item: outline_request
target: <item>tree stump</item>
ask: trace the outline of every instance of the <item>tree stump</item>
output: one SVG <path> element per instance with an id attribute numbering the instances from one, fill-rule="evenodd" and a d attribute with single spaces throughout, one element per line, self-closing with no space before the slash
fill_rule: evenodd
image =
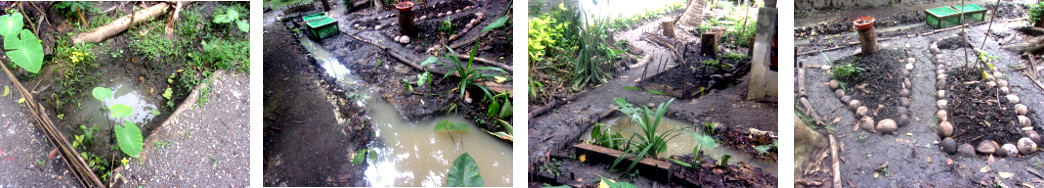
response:
<path id="1" fill-rule="evenodd" d="M 710 31 L 709 32 L 703 33 L 701 36 L 701 47 L 700 52 L 706 55 L 709 55 L 713 57 L 716 57 L 717 52 L 718 40 L 718 35 L 716 32 Z"/>
<path id="2" fill-rule="evenodd" d="M 662 32 L 664 36 L 671 38 L 675 37 L 676 36 L 674 23 L 674 19 L 669 17 L 664 17 L 661 21 L 661 27 L 663 30 Z"/>

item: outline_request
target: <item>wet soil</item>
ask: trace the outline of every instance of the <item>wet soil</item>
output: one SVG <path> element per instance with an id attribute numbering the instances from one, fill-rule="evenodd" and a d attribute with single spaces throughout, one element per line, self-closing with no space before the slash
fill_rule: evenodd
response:
<path id="1" fill-rule="evenodd" d="M 853 63 L 858 67 L 865 69 L 866 71 L 854 76 L 843 78 L 840 81 L 847 84 L 847 89 L 845 93 L 854 99 L 860 101 L 873 112 L 871 116 L 876 120 L 880 120 L 890 118 L 894 120 L 898 120 L 899 116 L 897 109 L 900 105 L 900 95 L 898 91 L 902 90 L 902 85 L 904 78 L 901 72 L 901 63 L 897 63 L 898 59 L 903 59 L 907 57 L 902 51 L 896 50 L 885 49 L 871 55 L 865 56 L 851 56 L 840 59 L 834 62 L 834 66 L 839 66 L 845 63 Z"/>
<path id="2" fill-rule="evenodd" d="M 336 105 L 327 98 L 330 92 L 321 82 L 317 66 L 312 65 L 315 61 L 307 57 L 307 53 L 284 26 L 277 24 L 270 24 L 265 26 L 264 46 L 281 46 L 277 48 L 265 48 L 264 93 L 264 186 L 271 186 L 365 186 L 363 173 L 367 167 L 365 163 L 358 165 L 350 165 L 351 152 L 364 148 L 371 141 L 372 125 L 366 121 L 361 107 L 346 105 Z"/>
<path id="3" fill-rule="evenodd" d="M 667 102 L 670 97 L 626 89 L 623 87 L 630 86 L 638 87 L 634 80 L 644 80 L 675 67 L 680 67 L 670 52 L 664 48 L 640 39 L 643 31 L 655 29 L 660 24 L 653 22 L 649 22 L 627 31 L 615 33 L 613 38 L 627 41 L 631 48 L 638 48 L 654 58 L 646 65 L 648 69 L 646 77 L 642 78 L 644 67 L 622 71 L 607 83 L 572 94 L 575 99 L 568 101 L 544 114 L 530 118 L 529 139 L 529 178 L 530 186 L 540 185 L 551 180 L 540 178 L 549 176 L 538 173 L 548 173 L 546 169 L 542 171 L 542 166 L 553 166 L 560 171 L 558 179 L 580 179 L 595 183 L 601 177 L 627 181 L 641 187 L 667 186 L 672 187 L 681 185 L 657 182 L 640 176 L 629 178 L 623 173 L 608 172 L 607 165 L 582 163 L 573 157 L 575 151 L 570 146 L 578 143 L 581 135 L 592 128 L 594 121 L 598 121 L 601 114 L 616 106 L 612 98 L 624 98 L 635 104 L 657 104 Z M 692 99 L 675 100 L 669 108 L 667 117 L 688 122 L 720 122 L 731 130 L 744 130 L 755 129 L 772 132 L 777 130 L 776 121 L 777 103 L 770 99 L 766 101 L 749 101 L 742 99 L 746 89 L 747 76 L 743 76 L 733 85 L 721 90 L 710 90 L 706 96 Z M 727 145 L 719 147 L 727 147 L 755 153 L 748 145 Z M 542 107 L 537 105 L 530 105 L 529 111 Z M 551 101 L 562 100 L 567 97 L 553 97 Z M 733 140 L 741 138 L 728 136 L 725 140 Z M 731 142 L 748 144 L 750 142 Z"/>
<path id="4" fill-rule="evenodd" d="M 1024 183 L 1036 184 L 1041 181 L 1040 177 L 1031 173 L 1026 169 L 1040 169 L 1044 166 L 1042 154 L 1007 158 L 995 158 L 991 164 L 986 156 L 953 156 L 945 154 L 939 147 L 933 113 L 939 109 L 935 105 L 935 65 L 931 64 L 928 47 L 932 41 L 955 35 L 959 31 L 951 30 L 923 36 L 915 36 L 901 40 L 879 41 L 884 49 L 902 49 L 909 43 L 909 52 L 917 61 L 911 74 L 912 90 L 911 120 L 910 125 L 898 128 L 896 135 L 882 135 L 851 130 L 859 119 L 835 97 L 830 89 L 822 84 L 830 80 L 830 76 L 817 68 L 808 68 L 807 65 L 828 65 L 819 53 L 797 56 L 797 66 L 806 70 L 808 99 L 831 129 L 823 128 L 818 129 L 822 134 L 834 135 L 838 143 L 842 182 L 844 186 L 893 187 L 946 187 L 991 186 L 996 183 L 1012 186 Z M 1044 105 L 1042 92 L 1029 79 L 1014 68 L 1022 63 L 1018 54 L 1001 50 L 999 39 L 988 38 L 985 46 L 979 48 L 999 57 L 994 65 L 1008 77 L 1012 92 L 1017 94 L 1031 109 Z M 830 184 L 832 174 L 828 167 L 834 162 L 827 156 L 822 170 L 810 172 L 804 178 Z M 943 61 L 947 67 L 955 67 L 964 64 L 962 53 L 944 51 Z M 969 26 L 969 37 L 973 42 L 985 38 L 986 25 Z M 849 56 L 858 50 L 858 45 L 824 52 L 827 56 L 835 57 Z M 1017 23 L 995 23 L 993 30 L 1007 30 Z M 1033 119 L 1042 119 L 1044 113 L 1032 110 L 1028 115 Z M 1015 175 L 1011 178 L 999 178 L 999 172 L 1009 172 Z M 794 154 L 816 156 L 820 151 Z M 800 170 L 805 171 L 806 164 L 795 164 Z M 886 168 L 878 168 L 887 162 Z M 1040 125 L 1034 125 L 1034 129 L 1039 129 Z"/>
<path id="5" fill-rule="evenodd" d="M 367 147 L 377 141 L 364 107 L 352 100 L 371 91 L 381 96 L 371 96 L 392 104 L 399 115 L 408 121 L 422 120 L 453 112 L 475 122 L 480 127 L 492 133 L 505 130 L 486 117 L 486 103 L 481 101 L 482 91 L 470 88 L 463 99 L 458 91 L 446 93 L 457 86 L 460 80 L 433 72 L 431 85 L 407 90 L 403 80 L 413 81 L 423 72 L 406 65 L 393 57 L 392 52 L 418 64 L 430 55 L 421 54 L 427 45 L 418 52 L 416 42 L 406 45 L 392 41 L 399 28 L 393 25 L 397 9 L 355 9 L 345 13 L 343 2 L 332 2 L 330 16 L 338 21 L 339 34 L 317 41 L 321 48 L 330 51 L 333 59 L 359 78 L 363 87 L 343 87 L 337 78 L 327 77 L 329 72 L 304 50 L 298 39 L 302 37 L 298 16 L 321 11 L 321 5 L 310 8 L 293 7 L 266 12 L 265 39 L 265 50 L 265 186 L 291 185 L 318 186 L 368 186 L 363 176 L 368 164 L 350 165 L 351 157 L 355 150 Z M 511 65 L 511 54 L 509 42 L 504 42 L 511 29 L 498 29 L 480 41 L 478 56 Z M 460 17 L 483 11 L 487 17 L 474 27 L 485 27 L 506 7 L 508 1 L 487 1 L 477 5 L 474 9 L 453 14 Z M 415 6 L 414 10 L 423 12 L 424 7 L 463 6 L 470 2 L 456 0 L 449 4 L 437 1 Z M 489 87 L 505 86 L 510 90 L 511 81 L 501 83 L 487 82 Z M 472 29 L 460 39 L 478 36 L 480 29 Z M 382 25 L 383 29 L 353 27 L 356 24 Z M 441 72 L 448 68 L 437 63 L 427 68 Z M 471 46 L 466 49 L 456 49 L 458 54 L 468 53 Z M 382 49 L 367 42 L 375 42 L 388 49 Z M 474 102 L 464 102 L 469 96 Z M 427 19 L 433 23 L 441 19 Z"/>
<path id="6" fill-rule="evenodd" d="M 1002 144 L 1009 143 L 1014 144 L 1023 134 L 1016 118 L 1017 114 L 1010 107 L 1015 105 L 1004 99 L 1004 95 L 996 87 L 992 88 L 986 86 L 984 82 L 968 84 L 963 83 L 982 79 L 981 75 L 982 69 L 966 68 L 961 67 L 947 72 L 947 83 L 953 83 L 947 90 L 950 103 L 948 111 L 949 121 L 955 125 L 954 134 L 954 139 L 960 144 L 966 143 L 975 145 L 984 140 L 991 140 Z M 973 69 L 969 72 L 965 72 L 965 69 Z"/>
<path id="7" fill-rule="evenodd" d="M 681 99 L 689 99 L 696 98 L 701 96 L 701 89 L 708 91 L 715 89 L 723 89 L 734 84 L 740 80 L 730 77 L 726 78 L 725 76 L 742 75 L 746 74 L 749 70 L 750 58 L 746 57 L 739 59 L 724 58 L 723 56 L 715 57 L 700 55 L 698 46 L 694 45 L 689 45 L 686 49 L 686 63 L 667 70 L 642 81 L 638 84 L 640 88 L 655 90 L 662 92 L 667 95 Z M 704 63 L 706 61 L 716 61 L 725 68 L 711 66 Z M 744 48 L 736 51 L 748 51 Z"/>

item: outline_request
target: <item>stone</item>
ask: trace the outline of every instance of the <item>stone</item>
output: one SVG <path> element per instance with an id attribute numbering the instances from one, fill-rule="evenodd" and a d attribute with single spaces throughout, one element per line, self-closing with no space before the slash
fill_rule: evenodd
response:
<path id="1" fill-rule="evenodd" d="M 944 153 L 945 152 L 948 154 L 954 154 L 957 150 L 957 144 L 955 140 L 951 138 L 944 138 L 941 143 Z"/>
<path id="2" fill-rule="evenodd" d="M 947 121 L 948 119 L 947 113 L 946 110 L 938 110 L 936 116 L 942 121 Z"/>
<path id="3" fill-rule="evenodd" d="M 1018 148 L 1014 145 L 1009 143 L 1010 144 L 1005 144 L 1001 146 L 1001 150 L 997 152 L 999 156 L 1006 157 L 1015 157 L 1019 152 Z"/>
<path id="4" fill-rule="evenodd" d="M 890 119 L 884 119 L 877 123 L 877 125 L 876 130 L 882 133 L 887 134 L 891 134 L 891 133 L 896 131 L 898 127 L 896 122 L 894 120 Z"/>
<path id="5" fill-rule="evenodd" d="M 1037 146 L 1035 142 L 1034 142 L 1029 138 L 1023 137 L 1018 141 L 1017 146 L 1021 154 L 1026 155 L 1032 154 L 1033 153 L 1037 150 Z"/>
<path id="6" fill-rule="evenodd" d="M 1024 130 L 1023 133 L 1025 136 L 1025 137 L 1029 138 L 1035 143 L 1041 143 L 1041 136 L 1036 131 L 1032 130 Z"/>
<path id="7" fill-rule="evenodd" d="M 902 127 L 903 127 L 909 124 L 910 120 L 909 116 L 905 114 L 900 114 L 898 119 L 896 120 L 899 126 Z"/>
<path id="8" fill-rule="evenodd" d="M 1022 127 L 1028 127 L 1032 125 L 1031 121 L 1027 116 L 1019 115 L 1017 118 L 1019 122 Z"/>
<path id="9" fill-rule="evenodd" d="M 947 76 L 946 74 L 938 74 L 937 76 L 937 80 L 945 80 Z"/>
<path id="10" fill-rule="evenodd" d="M 404 34 L 401 39 L 400 38 L 401 42 L 405 44 L 410 43 L 410 38 L 409 36 L 405 36 Z"/>
<path id="11" fill-rule="evenodd" d="M 829 87 L 832 89 L 838 89 L 839 87 L 839 83 L 835 78 L 834 80 L 830 80 L 828 83 Z"/>
<path id="12" fill-rule="evenodd" d="M 908 107 L 912 104 L 911 103 L 910 99 L 905 97 L 902 97 L 898 100 L 900 100 L 900 105 L 903 106 Z"/>
<path id="13" fill-rule="evenodd" d="M 954 128 L 951 123 L 947 121 L 942 121 L 937 128 L 937 132 L 939 136 L 944 137 L 948 137 L 952 136 L 952 135 Z"/>
<path id="14" fill-rule="evenodd" d="M 912 64 L 906 64 L 905 66 L 905 70 L 910 71 L 912 71 L 914 67 L 914 65 Z"/>
<path id="15" fill-rule="evenodd" d="M 987 155 L 994 154 L 996 151 L 997 145 L 994 141 L 988 140 L 982 140 L 976 147 L 976 151 L 981 154 Z"/>
<path id="16" fill-rule="evenodd" d="M 941 109 L 945 109 L 947 105 L 947 100 L 938 100 L 936 103 L 937 107 Z"/>
<path id="17" fill-rule="evenodd" d="M 840 100 L 844 103 L 846 104 L 852 100 L 850 96 L 842 96 Z"/>
<path id="18" fill-rule="evenodd" d="M 868 108 L 864 106 L 861 106 L 857 108 L 856 113 L 861 116 L 868 116 Z"/>
<path id="19" fill-rule="evenodd" d="M 958 154 L 965 156 L 974 156 L 975 154 L 975 150 L 973 146 L 969 144 L 965 143 L 958 146 L 957 150 L 958 152 Z"/>
<path id="20" fill-rule="evenodd" d="M 997 84 L 993 81 L 989 81 L 985 83 L 987 84 L 986 85 L 991 88 L 997 86 Z"/>
<path id="21" fill-rule="evenodd" d="M 869 131 L 875 131 L 875 126 L 873 118 L 868 116 L 864 116 L 860 121 L 859 124 L 860 128 Z"/>
<path id="22" fill-rule="evenodd" d="M 937 93 L 937 98 L 945 98 L 945 96 L 946 90 L 938 90 Z"/>
<path id="23" fill-rule="evenodd" d="M 857 109 L 862 103 L 858 100 L 852 99 L 854 100 L 852 100 L 847 104 L 849 104 L 849 108 L 853 110 Z"/>
<path id="24" fill-rule="evenodd" d="M 909 89 L 905 89 L 905 88 L 900 91 L 900 96 L 907 97 L 909 97 L 911 93 Z"/>
<path id="25" fill-rule="evenodd" d="M 1002 92 L 1003 93 L 1007 95 L 1007 94 L 1011 94 L 1009 87 L 1000 87 L 1000 89 Z"/>
<path id="26" fill-rule="evenodd" d="M 897 112 L 898 114 L 903 115 L 909 114 L 909 112 L 908 108 L 901 106 L 897 107 L 896 106 Z"/>
<path id="27" fill-rule="evenodd" d="M 999 86 L 1003 87 L 1007 87 L 1008 86 L 1008 82 L 1006 81 L 1007 80 L 1001 79 L 996 81 L 998 85 Z"/>
<path id="28" fill-rule="evenodd" d="M 938 80 L 936 84 L 936 89 L 946 89 L 946 81 L 944 80 Z"/>
<path id="29" fill-rule="evenodd" d="M 1028 112 L 1028 107 L 1025 105 L 1021 104 L 1017 104 L 1015 105 L 1014 106 L 1015 112 L 1019 115 L 1025 116 Z"/>

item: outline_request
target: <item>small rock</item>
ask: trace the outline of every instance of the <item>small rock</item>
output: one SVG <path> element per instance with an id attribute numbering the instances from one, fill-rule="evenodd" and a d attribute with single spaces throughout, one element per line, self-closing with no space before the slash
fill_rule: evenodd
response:
<path id="1" fill-rule="evenodd" d="M 850 102 L 852 100 L 850 96 L 843 96 L 842 98 L 841 96 L 841 101 L 846 104 Z"/>
<path id="2" fill-rule="evenodd" d="M 900 100 L 900 105 L 903 106 L 908 107 L 912 104 L 911 103 L 910 99 L 905 97 L 901 97 Z"/>
<path id="3" fill-rule="evenodd" d="M 1023 132 L 1026 137 L 1031 139 L 1034 143 L 1041 143 L 1041 137 L 1036 131 L 1032 130 L 1024 130 Z"/>
<path id="4" fill-rule="evenodd" d="M 1003 93 L 1007 95 L 1007 94 L 1011 94 L 1009 87 L 1000 87 L 1000 89 L 1002 92 Z"/>
<path id="5" fill-rule="evenodd" d="M 848 103 L 850 108 L 853 110 L 854 110 L 860 106 L 861 106 L 861 102 L 858 100 L 852 99 L 854 100 L 852 100 Z"/>
<path id="6" fill-rule="evenodd" d="M 982 140 L 976 147 L 976 151 L 979 153 L 986 155 L 994 154 L 996 150 L 997 146 L 998 147 L 996 143 L 990 140 Z"/>
<path id="7" fill-rule="evenodd" d="M 909 124 L 910 120 L 909 116 L 905 114 L 900 114 L 898 119 L 897 120 L 898 125 L 901 127 L 903 127 Z"/>
<path id="8" fill-rule="evenodd" d="M 860 128 L 869 131 L 875 131 L 875 126 L 873 118 L 868 116 L 864 116 L 860 121 L 859 126 L 860 124 Z"/>
<path id="9" fill-rule="evenodd" d="M 938 74 L 937 76 L 937 80 L 945 80 L 948 75 L 944 74 Z"/>
<path id="10" fill-rule="evenodd" d="M 472 25 L 477 25 L 479 23 L 479 19 L 473 19 L 468 23 Z"/>
<path id="11" fill-rule="evenodd" d="M 1003 78 L 1004 76 L 1004 74 L 998 71 L 994 71 L 992 76 L 996 78 Z"/>
<path id="12" fill-rule="evenodd" d="M 464 11 L 460 9 L 457 9 L 457 10 L 453 12 L 457 13 L 461 13 Z"/>
<path id="13" fill-rule="evenodd" d="M 900 92 L 900 95 L 904 97 L 909 97 L 910 95 L 911 94 L 909 89 L 904 89 L 906 88 L 902 89 Z"/>
<path id="14" fill-rule="evenodd" d="M 1026 115 L 1028 112 L 1028 107 L 1022 104 L 1016 104 L 1015 106 L 1014 104 L 1015 112 L 1019 115 Z"/>
<path id="15" fill-rule="evenodd" d="M 1003 87 L 1007 87 L 1008 86 L 1008 82 L 1006 81 L 1007 80 L 1001 79 L 996 81 L 998 85 L 999 86 Z"/>
<path id="16" fill-rule="evenodd" d="M 868 116 L 868 108 L 864 106 L 861 106 L 857 108 L 856 113 L 861 116 Z"/>
<path id="17" fill-rule="evenodd" d="M 945 80 L 938 80 L 936 85 L 936 89 L 946 89 L 946 87 L 947 85 Z"/>
<path id="18" fill-rule="evenodd" d="M 828 83 L 829 87 L 832 89 L 838 89 L 839 85 L 839 83 L 836 79 L 834 80 L 830 80 Z"/>
<path id="19" fill-rule="evenodd" d="M 436 17 L 442 17 L 446 15 L 443 13 L 438 13 Z"/>
<path id="20" fill-rule="evenodd" d="M 832 67 L 829 65 L 824 65 L 821 67 L 821 71 L 830 71 Z"/>
<path id="21" fill-rule="evenodd" d="M 945 92 L 947 91 L 943 90 L 938 90 L 937 93 L 937 98 L 945 98 Z"/>
<path id="22" fill-rule="evenodd" d="M 914 67 L 914 65 L 912 64 L 906 64 L 905 69 L 905 70 L 910 71 L 912 71 Z"/>
<path id="23" fill-rule="evenodd" d="M 944 138 L 941 144 L 944 152 L 945 152 L 948 154 L 954 154 L 957 150 L 957 144 L 955 140 L 947 137 L 948 138 Z"/>
<path id="24" fill-rule="evenodd" d="M 958 153 L 965 156 L 974 156 L 975 154 L 975 150 L 973 146 L 967 143 L 966 143 L 958 146 Z"/>
<path id="25" fill-rule="evenodd" d="M 406 35 L 402 36 L 402 38 L 400 39 L 402 43 L 407 44 L 405 43 L 410 43 L 410 37 L 408 36 L 404 36 Z"/>
<path id="26" fill-rule="evenodd" d="M 402 36 L 397 36 L 395 37 L 394 37 L 393 41 L 398 42 L 402 41 L 400 40 Z"/>
<path id="27" fill-rule="evenodd" d="M 448 11 L 445 13 L 447 16 L 452 14 L 455 13 L 451 10 L 449 11 Z"/>
<path id="28" fill-rule="evenodd" d="M 947 121 L 948 119 L 947 113 L 946 110 L 938 110 L 936 116 L 942 121 Z"/>
<path id="29" fill-rule="evenodd" d="M 904 115 L 909 113 L 909 112 L 908 108 L 901 106 L 897 107 L 896 106 L 897 111 L 900 115 Z"/>
<path id="30" fill-rule="evenodd" d="M 475 17 L 482 18 L 483 18 L 485 14 L 482 12 L 478 12 L 474 14 L 477 16 Z"/>
<path id="31" fill-rule="evenodd" d="M 993 81 L 989 81 L 985 83 L 987 84 L 986 85 L 991 88 L 997 86 L 997 84 Z"/>
<path id="32" fill-rule="evenodd" d="M 1009 143 L 1010 144 L 1005 144 L 1001 146 L 1001 150 L 997 153 L 1001 156 L 1006 157 L 1015 157 L 1019 152 L 1018 148 L 1014 145 Z"/>
<path id="33" fill-rule="evenodd" d="M 382 28 L 382 26 L 380 25 L 378 25 L 373 28 L 376 30 L 381 30 Z"/>
<path id="34" fill-rule="evenodd" d="M 1032 125 L 1031 122 L 1031 121 L 1027 116 L 1019 115 L 1017 118 L 1019 122 L 1022 126 L 1023 127 L 1028 127 Z"/>
<path id="35" fill-rule="evenodd" d="M 947 121 L 944 121 L 940 123 L 937 129 L 938 131 L 939 136 L 944 137 L 948 137 L 952 136 L 952 135 L 954 128 L 951 123 Z"/>
<path id="36" fill-rule="evenodd" d="M 1037 146 L 1035 142 L 1034 142 L 1029 138 L 1023 137 L 1018 141 L 1017 146 L 1021 154 L 1026 155 L 1032 154 L 1033 153 L 1037 150 Z"/>
<path id="37" fill-rule="evenodd" d="M 936 103 L 937 107 L 941 109 L 945 109 L 947 105 L 947 100 L 938 100 Z"/>
<path id="38" fill-rule="evenodd" d="M 1019 97 L 1013 94 L 1009 94 L 1004 97 L 1009 101 L 1009 102 L 1015 104 L 1019 103 Z"/>
<path id="39" fill-rule="evenodd" d="M 838 89 L 836 89 L 834 93 L 835 95 L 835 97 L 839 98 L 845 96 L 845 94 L 844 90 Z"/>
<path id="40" fill-rule="evenodd" d="M 882 133 L 886 134 L 890 134 L 898 129 L 897 124 L 894 120 L 890 119 L 884 119 L 877 123 L 877 125 L 876 130 Z"/>
<path id="41" fill-rule="evenodd" d="M 421 20 L 426 20 L 428 18 L 427 15 L 423 15 L 425 16 L 422 16 L 418 19 Z"/>
<path id="42" fill-rule="evenodd" d="M 910 72 L 910 71 L 903 69 L 905 70 L 901 70 L 901 72 L 904 77 L 908 77 Z"/>
<path id="43" fill-rule="evenodd" d="M 914 57 L 911 57 L 907 58 L 907 63 L 912 64 L 913 64 L 917 61 L 916 60 Z"/>

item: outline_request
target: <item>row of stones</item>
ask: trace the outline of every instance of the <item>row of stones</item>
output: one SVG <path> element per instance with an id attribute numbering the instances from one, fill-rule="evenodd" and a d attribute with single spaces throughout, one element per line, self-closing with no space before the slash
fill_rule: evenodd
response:
<path id="1" fill-rule="evenodd" d="M 473 6 L 467 6 L 462 9 L 452 10 L 454 11 L 448 11 L 444 13 L 441 12 L 436 14 L 428 15 L 423 15 L 419 17 L 414 17 L 414 22 L 419 22 L 431 18 L 438 18 L 461 13 L 470 10 L 474 8 Z M 378 25 L 371 27 L 364 26 L 357 23 L 351 26 L 359 30 L 381 30 L 390 26 L 398 25 L 398 22 L 392 22 L 387 25 Z M 389 15 L 375 17 L 378 21 L 385 18 L 389 18 L 397 16 L 397 14 L 387 14 Z M 481 17 L 482 13 L 477 13 L 476 14 Z"/>
<path id="2" fill-rule="evenodd" d="M 1016 126 L 1021 126 L 1025 137 L 1018 140 L 1017 145 L 1009 143 L 1000 146 L 996 141 L 987 140 L 983 140 L 975 147 L 968 143 L 958 145 L 952 137 L 955 128 L 953 124 L 948 121 L 948 114 L 946 110 L 948 106 L 948 101 L 946 100 L 947 82 L 946 66 L 942 59 L 942 55 L 937 43 L 946 38 L 940 38 L 932 43 L 929 48 L 937 65 L 936 76 L 937 82 L 936 105 L 939 109 L 936 114 L 939 120 L 937 130 L 937 134 L 943 138 L 941 144 L 944 152 L 951 154 L 958 152 L 969 155 L 974 155 L 975 152 L 986 155 L 993 155 L 1003 157 L 1013 157 L 1020 153 L 1026 155 L 1034 153 L 1037 150 L 1036 143 L 1040 143 L 1041 139 L 1038 133 L 1032 129 L 1032 124 L 1030 120 L 1026 115 L 1028 112 L 1028 106 L 1019 103 L 1019 97 L 1011 92 L 1007 81 L 1002 73 L 994 66 L 990 66 L 992 73 L 986 75 L 986 86 L 992 88 L 996 88 L 1006 95 L 1004 99 L 1013 104 L 1013 110 L 1018 114 L 1017 118 L 1019 122 Z"/>
<path id="3" fill-rule="evenodd" d="M 855 129 L 861 129 L 872 132 L 877 132 L 885 134 L 890 134 L 896 131 L 899 126 L 904 126 L 910 122 L 910 112 L 908 109 L 912 102 L 910 97 L 911 93 L 910 89 L 912 86 L 910 79 L 910 72 L 914 69 L 915 58 L 910 57 L 905 59 L 898 59 L 899 63 L 904 65 L 901 71 L 903 75 L 902 89 L 900 92 L 900 106 L 896 107 L 898 114 L 897 119 L 885 118 L 875 123 L 874 117 L 877 111 L 886 107 L 882 105 L 879 105 L 871 111 L 872 109 L 864 105 L 861 101 L 854 99 L 850 96 L 845 94 L 844 90 L 839 88 L 839 81 L 835 79 L 828 82 L 829 87 L 834 90 L 835 97 L 837 97 L 859 116 L 860 119 Z M 829 70 L 829 66 L 824 66 L 825 70 Z"/>

